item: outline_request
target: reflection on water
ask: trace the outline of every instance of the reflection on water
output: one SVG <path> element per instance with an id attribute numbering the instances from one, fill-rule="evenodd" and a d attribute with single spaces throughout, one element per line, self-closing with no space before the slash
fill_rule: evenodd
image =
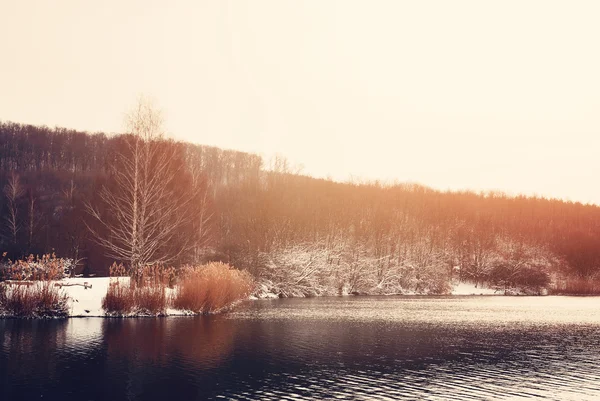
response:
<path id="1" fill-rule="evenodd" d="M 0 357 L 0 400 L 119 400 L 288 399 L 461 399 L 600 399 L 600 317 L 597 298 L 537 297 L 371 298 L 353 297 L 250 302 L 237 312 L 224 316 L 193 318 L 133 319 L 78 319 L 47 321 L 0 321 L 1 342 Z"/>
<path id="2" fill-rule="evenodd" d="M 104 320 L 103 331 L 103 337 L 106 347 L 108 359 L 135 361 L 142 365 L 150 363 L 160 366 L 167 366 L 174 357 L 197 368 L 204 368 L 217 366 L 231 353 L 236 327 L 228 323 L 222 316 L 212 318 L 125 319 Z"/>

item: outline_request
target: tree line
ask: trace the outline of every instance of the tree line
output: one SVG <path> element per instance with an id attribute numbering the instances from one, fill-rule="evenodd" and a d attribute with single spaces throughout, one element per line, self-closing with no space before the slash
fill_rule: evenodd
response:
<path id="1" fill-rule="evenodd" d="M 507 287 L 526 285 L 533 288 L 547 286 L 550 280 L 573 278 L 595 281 L 600 273 L 600 207 L 537 197 L 509 196 L 502 193 L 444 192 L 413 184 L 388 185 L 375 182 L 337 182 L 295 174 L 283 160 L 276 160 L 268 169 L 259 155 L 175 141 L 162 135 L 159 118 L 143 107 L 133 113 L 125 134 L 110 135 L 5 122 L 0 122 L 0 187 L 3 191 L 0 203 L 0 250 L 13 260 L 32 254 L 52 253 L 73 260 L 79 272 L 104 275 L 114 260 L 129 264 L 164 263 L 174 266 L 220 260 L 252 273 L 267 290 L 284 295 L 312 295 L 346 292 L 391 293 L 404 291 L 445 293 L 451 278 Z"/>

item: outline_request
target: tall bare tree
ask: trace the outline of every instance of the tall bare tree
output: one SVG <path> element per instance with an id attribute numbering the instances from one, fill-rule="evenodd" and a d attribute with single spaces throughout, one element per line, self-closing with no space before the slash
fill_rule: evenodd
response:
<path id="1" fill-rule="evenodd" d="M 25 228 L 27 237 L 26 247 L 26 253 L 31 254 L 42 251 L 46 246 L 39 247 L 40 244 L 36 242 L 44 231 L 45 225 L 47 222 L 44 215 L 44 211 L 41 206 L 40 197 L 37 186 L 32 182 L 26 192 L 27 223 Z"/>
<path id="2" fill-rule="evenodd" d="M 16 246 L 17 242 L 17 235 L 21 228 L 21 224 L 18 215 L 18 202 L 20 197 L 24 194 L 24 190 L 18 175 L 14 173 L 12 173 L 9 178 L 8 182 L 4 188 L 4 193 L 6 197 L 8 206 L 8 213 L 5 218 L 10 238 L 11 245 Z"/>
<path id="3" fill-rule="evenodd" d="M 191 180 L 191 186 L 193 198 L 193 204 L 191 208 L 193 223 L 193 241 L 192 245 L 193 259 L 195 263 L 201 262 L 205 251 L 211 239 L 212 233 L 211 226 L 211 222 L 213 218 L 213 213 L 210 206 L 211 200 L 209 194 L 207 181 L 199 164 L 197 163 L 189 163 L 189 169 Z"/>
<path id="4" fill-rule="evenodd" d="M 62 230 L 67 246 L 68 255 L 72 258 L 73 262 L 69 267 L 69 275 L 72 276 L 76 270 L 86 258 L 82 256 L 82 250 L 83 243 L 89 232 L 84 225 L 84 220 L 81 215 L 82 212 L 85 213 L 79 206 L 77 199 L 78 189 L 73 179 L 68 182 L 68 187 L 62 191 L 62 198 L 66 205 L 63 218 L 66 224 Z"/>
<path id="5" fill-rule="evenodd" d="M 97 242 L 105 248 L 108 256 L 117 260 L 125 262 L 133 271 L 148 264 L 156 264 L 169 263 L 177 259 L 188 248 L 189 242 L 178 233 L 188 217 L 186 211 L 190 201 L 190 196 L 175 191 L 177 177 L 180 172 L 174 163 L 175 148 L 170 141 L 164 139 L 161 114 L 147 101 L 141 99 L 137 106 L 127 117 L 127 130 L 129 134 L 124 149 L 118 153 L 117 162 L 112 171 L 114 186 L 104 186 L 99 195 L 107 213 L 103 216 L 97 208 L 88 203 L 87 208 L 92 217 L 98 222 L 102 230 L 95 229 L 88 225 Z"/>

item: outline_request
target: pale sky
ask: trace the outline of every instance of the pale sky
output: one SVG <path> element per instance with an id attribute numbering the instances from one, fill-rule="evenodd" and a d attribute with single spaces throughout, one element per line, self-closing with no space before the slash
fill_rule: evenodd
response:
<path id="1" fill-rule="evenodd" d="M 123 116 L 141 94 L 152 97 L 164 113 L 167 130 L 177 139 L 262 154 L 267 158 L 277 152 L 304 166 L 303 173 L 340 180 L 359 178 L 417 182 L 439 189 L 497 190 L 600 203 L 600 1 L 484 1 L 368 0 L 260 1 L 24 1 L 0 0 L 0 120 L 114 133 L 123 129 Z"/>

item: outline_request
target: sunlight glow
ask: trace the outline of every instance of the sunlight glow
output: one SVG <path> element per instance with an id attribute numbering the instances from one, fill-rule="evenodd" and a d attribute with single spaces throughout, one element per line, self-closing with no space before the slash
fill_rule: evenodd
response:
<path id="1" fill-rule="evenodd" d="M 277 152 L 304 166 L 304 174 L 343 180 L 350 178 L 411 181 L 441 189 L 503 190 L 511 194 L 526 193 L 600 204 L 600 188 L 598 182 L 600 138 L 600 54 L 597 50 L 600 36 L 600 3 L 595 1 L 318 1 L 125 1 L 84 2 L 63 0 L 6 2 L 1 3 L 0 48 L 5 59 L 0 68 L 0 107 L 2 120 L 94 131 L 120 132 L 124 113 L 141 93 L 151 95 L 164 112 L 167 128 L 177 139 L 264 154 L 266 159 Z"/>

